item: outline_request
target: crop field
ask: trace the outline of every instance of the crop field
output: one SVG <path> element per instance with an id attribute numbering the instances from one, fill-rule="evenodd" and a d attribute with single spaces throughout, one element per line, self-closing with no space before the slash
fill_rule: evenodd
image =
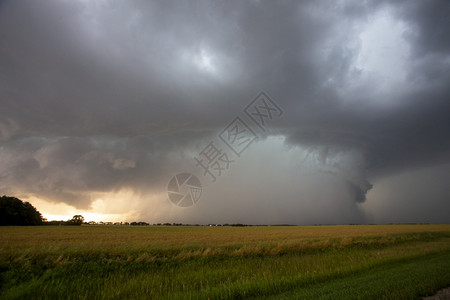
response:
<path id="1" fill-rule="evenodd" d="M 366 225 L 332 226 L 260 226 L 238 227 L 174 226 L 84 226 L 71 226 L 0 227 L 0 299 L 250 299 L 417 299 L 422 296 L 431 295 L 440 288 L 450 286 L 450 225 Z"/>

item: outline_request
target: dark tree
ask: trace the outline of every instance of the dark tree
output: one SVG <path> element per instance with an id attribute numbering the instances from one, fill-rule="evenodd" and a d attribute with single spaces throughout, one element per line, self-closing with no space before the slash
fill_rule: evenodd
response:
<path id="1" fill-rule="evenodd" d="M 24 202 L 17 198 L 13 197 L 6 196 L 2 196 L 0 199 L 0 225 L 39 225 L 43 224 L 43 218 L 40 212 L 28 202 Z"/>
<path id="2" fill-rule="evenodd" d="M 82 225 L 84 222 L 84 217 L 81 215 L 74 215 L 72 219 L 67 221 L 67 224 L 70 225 Z"/>

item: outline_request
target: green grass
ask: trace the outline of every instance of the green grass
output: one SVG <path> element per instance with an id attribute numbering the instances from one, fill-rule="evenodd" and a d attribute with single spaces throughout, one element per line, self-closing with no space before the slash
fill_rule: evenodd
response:
<path id="1" fill-rule="evenodd" d="M 127 227 L 123 226 L 39 227 L 0 227 L 0 299 L 125 299 L 242 299 L 247 298 L 316 299 L 415 299 L 420 296 L 428 295 L 443 287 L 450 285 L 450 225 L 372 225 L 366 226 L 260 227 Z"/>

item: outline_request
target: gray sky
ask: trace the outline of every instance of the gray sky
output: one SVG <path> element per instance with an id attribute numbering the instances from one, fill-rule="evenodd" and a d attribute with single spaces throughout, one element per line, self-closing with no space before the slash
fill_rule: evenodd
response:
<path id="1" fill-rule="evenodd" d="M 450 192 L 450 1 L 183 1 L 39 0 L 0 0 L 0 194 L 14 195 L 30 201 L 49 219 L 81 212 L 94 219 L 143 220 L 150 222 L 231 223 L 280 223 L 303 224 L 395 222 L 427 222 L 450 223 Z M 179 172 L 192 173 L 200 179 L 203 189 L 200 200 L 191 207 L 181 208 L 169 202 L 167 190 L 168 181 Z M 219 135 L 237 115 L 259 137 L 238 157 L 221 143 Z M 214 183 L 194 160 L 212 140 L 233 161 Z M 268 121 L 264 132 L 249 119 L 243 109 L 263 90 L 284 112 Z"/>

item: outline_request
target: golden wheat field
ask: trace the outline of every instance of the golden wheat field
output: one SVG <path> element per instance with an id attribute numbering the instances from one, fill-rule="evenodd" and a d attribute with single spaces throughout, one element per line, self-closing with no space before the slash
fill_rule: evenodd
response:
<path id="1" fill-rule="evenodd" d="M 248 226 L 244 227 L 204 226 L 77 226 L 1 227 L 0 263 L 1 277 L 0 299 L 32 298 L 37 299 L 67 298 L 72 299 L 233 299 L 251 298 L 310 299 L 412 299 L 434 293 L 437 289 L 450 285 L 450 225 L 359 225 L 337 226 Z"/>

